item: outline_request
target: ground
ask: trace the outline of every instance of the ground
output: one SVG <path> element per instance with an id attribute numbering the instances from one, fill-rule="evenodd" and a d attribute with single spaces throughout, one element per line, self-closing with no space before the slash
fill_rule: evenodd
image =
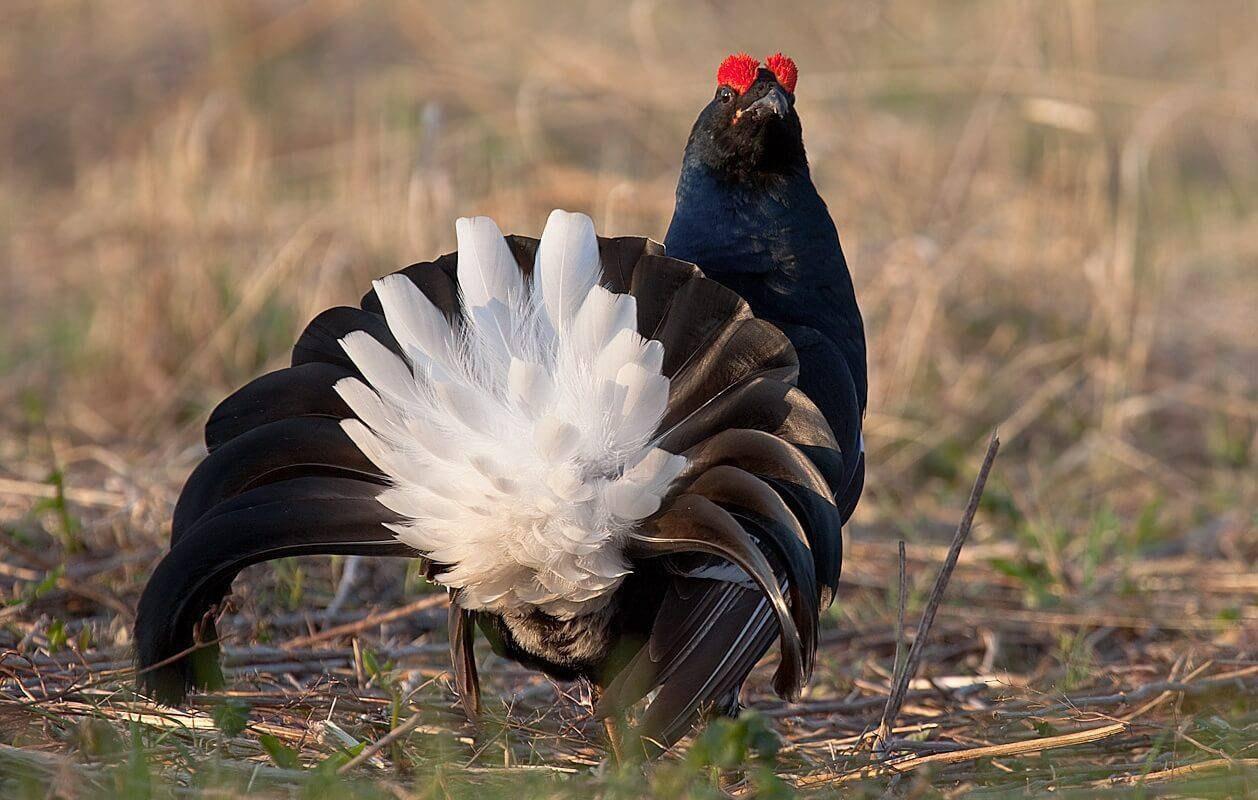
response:
<path id="1" fill-rule="evenodd" d="M 0 784 L 6 797 L 158 796 L 576 797 L 685 796 L 1246 796 L 1258 787 L 1258 569 L 1258 326 L 1258 17 L 1251 2 L 1028 2 L 660 3 L 506 4 L 243 0 L 221 4 L 17 0 L 0 11 L 0 606 Z M 283 364 L 297 331 L 322 307 L 355 301 L 375 276 L 452 249 L 456 215 L 485 212 L 510 231 L 535 235 L 553 206 L 591 212 L 602 233 L 664 235 L 687 126 L 712 93 L 715 65 L 735 49 L 788 53 L 800 64 L 799 105 L 816 180 L 838 223 L 870 334 L 869 486 L 849 532 L 841 592 L 826 618 L 816 678 L 798 705 L 774 699 L 762 663 L 743 696 L 752 713 L 647 768 L 610 766 L 583 687 L 558 685 L 478 651 L 489 707 L 476 727 L 461 717 L 448 684 L 444 600 L 401 561 L 366 564 L 340 608 L 331 608 L 345 560 L 299 559 L 250 569 L 224 622 L 229 685 L 176 711 L 146 704 L 132 692 L 129 632 L 136 598 L 166 539 L 180 483 L 202 455 L 199 430 L 213 404 L 254 375 Z M 891 738 L 893 760 L 872 745 L 895 667 L 899 540 L 907 542 L 907 636 L 910 640 L 994 427 L 1005 443 Z"/>

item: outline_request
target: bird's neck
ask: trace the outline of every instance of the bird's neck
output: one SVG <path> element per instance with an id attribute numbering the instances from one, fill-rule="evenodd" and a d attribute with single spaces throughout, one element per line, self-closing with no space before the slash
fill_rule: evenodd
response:
<path id="1" fill-rule="evenodd" d="M 689 159 L 682 171 L 677 188 L 675 212 L 665 241 L 668 255 L 696 263 L 710 276 L 760 274 L 777 282 L 799 284 L 828 283 L 843 261 L 835 227 L 827 209 L 812 183 L 807 166 L 755 182 L 730 180 Z"/>

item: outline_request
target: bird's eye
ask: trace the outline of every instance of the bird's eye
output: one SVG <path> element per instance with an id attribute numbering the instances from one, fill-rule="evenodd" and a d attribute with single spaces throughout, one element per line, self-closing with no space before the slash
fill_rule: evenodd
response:
<path id="1" fill-rule="evenodd" d="M 721 103 L 729 103 L 735 96 L 733 92 L 730 88 L 722 86 L 718 89 L 717 98 Z"/>

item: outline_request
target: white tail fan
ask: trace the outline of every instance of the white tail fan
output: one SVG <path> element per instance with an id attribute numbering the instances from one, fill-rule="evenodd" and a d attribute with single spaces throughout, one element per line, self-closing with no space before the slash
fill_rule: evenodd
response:
<path id="1" fill-rule="evenodd" d="M 461 319 L 450 322 L 404 275 L 392 275 L 375 283 L 388 326 L 404 352 L 402 359 L 364 332 L 349 333 L 340 343 L 364 377 L 341 379 L 335 389 L 358 418 L 342 421 L 343 430 L 392 483 L 377 499 L 405 520 L 392 526 L 397 538 L 447 567 L 437 580 L 459 590 L 462 606 L 500 611 L 533 607 L 562 618 L 597 609 L 595 601 L 615 589 L 628 571 L 621 553 L 627 533 L 655 511 L 687 461 L 653 446 L 652 438 L 666 408 L 669 380 L 662 375 L 663 346 L 636 333 L 636 300 L 598 286 L 601 271 L 597 239 L 590 218 L 558 210 L 551 213 L 538 248 L 532 280 L 525 280 L 495 222 L 485 217 L 458 220 L 458 276 L 463 302 Z"/>

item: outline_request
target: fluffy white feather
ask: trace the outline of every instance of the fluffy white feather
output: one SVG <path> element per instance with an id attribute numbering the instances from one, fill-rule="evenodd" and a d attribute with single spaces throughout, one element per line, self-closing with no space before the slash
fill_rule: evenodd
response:
<path id="1" fill-rule="evenodd" d="M 459 218 L 456 223 L 456 236 L 459 255 L 457 269 L 459 284 L 466 302 L 471 307 L 485 306 L 496 300 L 507 306 L 523 293 L 523 278 L 499 228 L 493 220 L 487 217 Z"/>
<path id="2" fill-rule="evenodd" d="M 593 287 L 597 284 L 600 273 L 597 241 L 592 222 L 588 216 L 555 209 L 549 216 L 536 254 L 535 273 L 538 277 L 541 298 L 551 325 L 562 334 Z"/>
<path id="3" fill-rule="evenodd" d="M 445 365 L 451 363 L 450 342 L 450 326 L 443 313 L 404 275 L 393 274 L 374 282 L 374 288 L 381 303 L 390 329 L 408 357 L 414 362 L 426 360 Z"/>
<path id="4" fill-rule="evenodd" d="M 538 249 L 532 280 L 524 280 L 497 226 L 486 217 L 458 220 L 458 274 L 463 302 L 463 317 L 452 324 L 404 275 L 391 276 L 375 283 L 387 323 L 405 353 L 402 359 L 361 331 L 349 334 L 340 342 L 365 379 L 342 379 L 335 388 L 358 418 L 341 422 L 348 436 L 391 481 L 378 500 L 405 520 L 393 526 L 398 538 L 449 567 L 438 580 L 459 590 L 465 607 L 504 610 L 534 607 L 564 618 L 595 611 L 628 573 L 621 551 L 628 532 L 657 510 L 686 461 L 653 446 L 652 440 L 667 403 L 668 380 L 660 374 L 664 347 L 637 334 L 635 299 L 600 287 L 598 245 L 590 218 L 557 210 L 550 215 Z"/>

